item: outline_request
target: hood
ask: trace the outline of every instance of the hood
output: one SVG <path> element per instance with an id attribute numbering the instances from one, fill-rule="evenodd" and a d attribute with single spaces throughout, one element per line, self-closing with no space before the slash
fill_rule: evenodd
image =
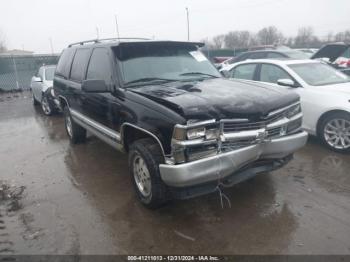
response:
<path id="1" fill-rule="evenodd" d="M 312 55 L 311 59 L 324 58 L 329 58 L 330 62 L 333 62 L 346 51 L 349 47 L 350 46 L 342 43 L 337 43 L 339 44 L 329 44 L 324 46 L 320 49 L 313 55 Z"/>
<path id="2" fill-rule="evenodd" d="M 202 120 L 216 118 L 214 119 L 237 118 L 248 118 L 252 120 L 257 120 L 266 115 L 270 112 L 290 104 L 299 100 L 299 96 L 293 92 L 277 89 L 267 84 L 253 83 L 249 83 L 242 81 L 219 78 L 215 79 L 191 82 L 173 82 L 160 85 L 149 85 L 129 90 L 137 93 L 161 104 L 175 111 L 188 120 L 191 119 Z"/>

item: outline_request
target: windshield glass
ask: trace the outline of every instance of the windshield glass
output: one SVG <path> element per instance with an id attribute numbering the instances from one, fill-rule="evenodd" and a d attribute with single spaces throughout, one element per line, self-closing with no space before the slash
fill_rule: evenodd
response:
<path id="1" fill-rule="evenodd" d="M 55 71 L 55 67 L 49 67 L 45 69 L 45 80 L 50 81 L 52 81 L 53 80 Z"/>
<path id="2" fill-rule="evenodd" d="M 307 59 L 311 56 L 303 52 L 299 51 L 284 51 L 283 53 L 287 55 L 289 58 L 296 59 Z"/>
<path id="3" fill-rule="evenodd" d="M 288 66 L 293 70 L 309 85 L 318 86 L 334 84 L 349 82 L 350 79 L 344 74 L 328 65 L 321 63 L 305 63 L 301 64 L 293 64 Z"/>
<path id="4" fill-rule="evenodd" d="M 117 58 L 121 63 L 121 69 L 125 84 L 150 81 L 174 81 L 204 78 L 221 77 L 220 73 L 216 69 L 200 51 L 198 51 L 196 46 L 171 43 L 156 43 L 132 43 L 117 47 L 115 51 Z"/>

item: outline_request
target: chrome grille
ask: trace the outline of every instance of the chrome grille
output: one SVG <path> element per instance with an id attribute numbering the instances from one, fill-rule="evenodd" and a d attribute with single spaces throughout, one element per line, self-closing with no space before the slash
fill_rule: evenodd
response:
<path id="1" fill-rule="evenodd" d="M 266 128 L 266 126 L 283 118 L 286 116 L 286 110 L 282 112 L 277 114 L 265 120 L 256 122 L 237 122 L 229 120 L 222 120 L 223 125 L 223 129 L 222 129 L 224 133 L 238 132 L 243 131 L 254 130 L 262 128 Z"/>

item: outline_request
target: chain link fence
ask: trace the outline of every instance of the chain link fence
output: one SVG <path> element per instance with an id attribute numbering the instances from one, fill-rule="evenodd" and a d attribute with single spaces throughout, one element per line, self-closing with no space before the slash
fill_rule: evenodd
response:
<path id="1" fill-rule="evenodd" d="M 30 88 L 30 83 L 31 79 L 42 65 L 48 65 L 57 64 L 58 59 L 58 55 L 30 55 L 22 56 L 18 55 L 14 56 L 0 55 L 0 91 L 26 90 Z"/>

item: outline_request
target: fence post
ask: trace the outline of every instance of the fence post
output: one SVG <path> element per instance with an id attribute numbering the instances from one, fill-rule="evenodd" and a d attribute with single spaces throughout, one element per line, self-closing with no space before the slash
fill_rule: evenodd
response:
<path id="1" fill-rule="evenodd" d="M 19 85 L 18 76 L 16 64 L 14 57 L 15 56 L 12 56 L 13 64 L 14 65 L 15 77 L 17 90 L 21 89 L 20 88 Z"/>

